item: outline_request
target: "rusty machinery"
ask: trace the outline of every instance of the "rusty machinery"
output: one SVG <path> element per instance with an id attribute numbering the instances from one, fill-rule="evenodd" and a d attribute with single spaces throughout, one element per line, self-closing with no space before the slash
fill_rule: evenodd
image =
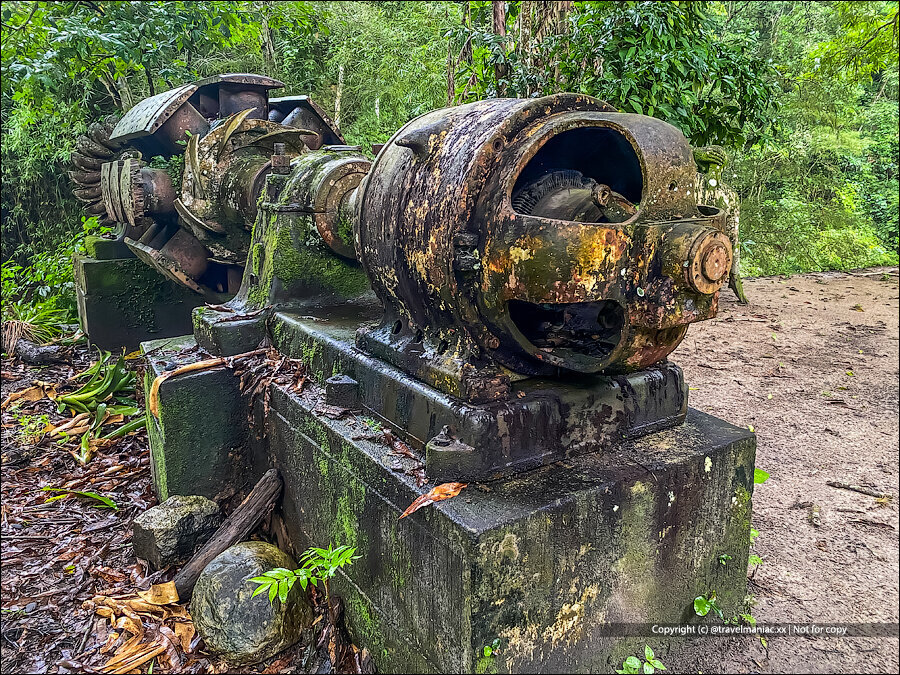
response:
<path id="1" fill-rule="evenodd" d="M 493 100 L 427 113 L 400 130 L 380 153 L 356 197 L 360 257 L 386 310 L 383 325 L 361 336 L 362 346 L 448 392 L 474 401 L 507 397 L 510 374 L 543 375 L 634 371 L 660 362 L 681 342 L 689 323 L 715 316 L 719 290 L 730 268 L 731 244 L 723 232 L 724 212 L 697 204 L 693 186 L 696 169 L 689 144 L 679 130 L 655 118 L 615 112 L 610 105 L 582 96 L 562 94 L 535 100 Z"/>
<path id="2" fill-rule="evenodd" d="M 358 329 L 346 340 L 304 327 L 307 338 L 341 354 L 330 366 L 359 384 L 359 405 L 405 435 L 410 444 L 426 451 L 428 475 L 436 479 L 479 478 L 521 470 L 680 423 L 687 411 L 687 391 L 680 369 L 664 360 L 683 339 L 689 323 L 713 317 L 733 259 L 722 210 L 697 203 L 693 150 L 678 129 L 651 117 L 619 113 L 600 100 L 565 93 L 536 99 L 494 99 L 430 112 L 407 123 L 381 148 L 373 162 L 346 145 L 317 109 L 306 106 L 299 132 L 290 128 L 299 103 L 274 108 L 263 96 L 272 81 L 254 80 L 255 100 L 222 103 L 238 89 L 220 78 L 158 97 L 152 108 L 172 111 L 154 133 L 148 120 L 112 137 L 165 146 L 141 151 L 175 153 L 184 128 L 189 130 L 183 183 L 177 195 L 158 174 L 117 159 L 118 190 L 102 188 L 109 208 L 137 214 L 172 214 L 128 242 L 152 261 L 169 256 L 200 286 L 211 264 L 246 265 L 233 310 L 289 309 L 332 302 L 360 305 Z M 374 323 L 371 300 L 362 297 L 371 287 L 380 303 Z M 210 91 L 218 91 L 219 108 L 204 107 Z M 255 216 L 252 240 L 245 234 Z M 208 121 L 229 112 L 224 122 Z"/>
<path id="3" fill-rule="evenodd" d="M 278 80 L 251 74 L 222 74 L 172 89 L 140 101 L 119 120 L 111 117 L 92 125 L 77 142 L 70 176 L 75 183 L 74 195 L 87 204 L 86 212 L 119 225 L 119 236 L 138 257 L 172 280 L 212 300 L 223 300 L 237 291 L 246 257 L 259 194 L 272 167 L 272 156 L 277 146 L 287 160 L 305 151 L 344 142 L 339 130 L 308 96 L 269 98 L 269 90 L 283 86 Z"/>

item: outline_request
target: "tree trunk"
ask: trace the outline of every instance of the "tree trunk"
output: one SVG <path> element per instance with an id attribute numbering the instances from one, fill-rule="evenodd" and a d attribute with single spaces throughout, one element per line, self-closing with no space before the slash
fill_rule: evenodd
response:
<path id="1" fill-rule="evenodd" d="M 344 66 L 340 64 L 338 71 L 338 76 L 335 103 L 335 111 L 334 120 L 335 126 L 340 127 L 340 114 L 341 100 L 344 81 Z"/>
<path id="2" fill-rule="evenodd" d="M 493 0 L 492 4 L 493 12 L 493 31 L 496 35 L 506 37 L 506 21 L 505 2 L 502 0 Z M 501 82 L 508 76 L 508 65 L 505 63 L 497 63 L 495 66 L 495 75 L 497 94 L 500 98 L 506 95 L 506 85 Z M 505 53 L 505 43 L 503 47 Z"/>
<path id="3" fill-rule="evenodd" d="M 730 236 L 733 249 L 733 259 L 730 272 L 729 287 L 734 293 L 738 300 L 742 304 L 750 304 L 743 288 L 740 272 L 740 238 L 739 229 L 740 201 L 736 193 L 732 190 L 730 190 L 733 196 L 730 202 L 729 212 L 726 221 L 727 225 L 730 225 Z"/>
<path id="4" fill-rule="evenodd" d="M 268 1 L 260 2 L 261 45 L 261 50 L 264 62 L 265 74 L 270 76 L 274 74 L 275 70 L 275 56 L 274 45 L 269 24 L 270 9 Z"/>

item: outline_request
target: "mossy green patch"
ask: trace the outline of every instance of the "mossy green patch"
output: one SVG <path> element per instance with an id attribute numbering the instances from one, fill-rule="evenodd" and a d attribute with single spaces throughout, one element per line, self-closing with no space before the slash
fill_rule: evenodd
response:
<path id="1" fill-rule="evenodd" d="M 358 264 L 342 259 L 327 248 L 310 233 L 315 231 L 311 217 L 307 215 L 262 214 L 254 227 L 266 229 L 254 234 L 255 242 L 251 248 L 251 269 L 258 278 L 255 286 L 248 291 L 248 298 L 257 305 L 273 302 L 294 300 L 298 297 L 321 294 L 350 298 L 364 293 L 369 287 L 368 279 Z"/>

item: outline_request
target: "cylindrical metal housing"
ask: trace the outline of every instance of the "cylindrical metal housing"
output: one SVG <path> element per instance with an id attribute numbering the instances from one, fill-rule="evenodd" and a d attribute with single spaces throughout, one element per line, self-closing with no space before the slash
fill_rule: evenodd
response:
<path id="1" fill-rule="evenodd" d="M 538 99 L 494 99 L 431 112 L 408 123 L 382 149 L 356 195 L 357 252 L 399 338 L 412 332 L 433 344 L 453 345 L 476 354 L 485 354 L 514 371 L 529 374 L 553 374 L 562 369 L 588 373 L 634 370 L 662 360 L 682 340 L 688 323 L 714 315 L 721 278 L 704 281 L 702 293 L 682 274 L 664 274 L 663 261 L 677 260 L 688 269 L 692 246 L 725 223 L 721 211 L 699 207 L 692 192 L 696 170 L 689 144 L 677 128 L 650 117 L 618 113 L 601 101 L 576 94 L 560 94 Z M 698 265 L 715 276 L 731 252 L 706 248 Z"/>

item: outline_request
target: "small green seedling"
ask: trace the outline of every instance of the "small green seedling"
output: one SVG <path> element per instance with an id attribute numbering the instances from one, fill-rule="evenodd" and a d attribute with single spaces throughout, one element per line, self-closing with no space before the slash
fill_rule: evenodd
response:
<path id="1" fill-rule="evenodd" d="M 718 561 L 721 565 L 725 566 L 728 560 L 732 560 L 733 556 L 723 553 L 718 556 Z"/>
<path id="2" fill-rule="evenodd" d="M 718 616 L 720 620 L 724 620 L 724 611 L 718 606 L 715 592 L 712 592 L 709 597 L 701 595 L 694 599 L 694 611 L 699 616 L 704 617 L 711 611 Z"/>
<path id="3" fill-rule="evenodd" d="M 499 652 L 501 643 L 499 638 L 495 638 L 490 645 L 485 645 L 482 650 L 482 653 L 485 658 L 490 658 Z"/>
<path id="4" fill-rule="evenodd" d="M 50 426 L 48 415 L 44 414 L 36 415 L 27 415 L 17 415 L 15 419 L 19 427 L 17 435 L 20 442 L 26 444 L 35 444 L 42 438 L 45 432 Z"/>
<path id="5" fill-rule="evenodd" d="M 643 663 L 637 656 L 630 656 L 622 663 L 622 668 L 614 671 L 620 675 L 627 675 L 643 673 L 647 675 L 651 675 L 658 670 L 661 671 L 667 670 L 664 664 L 656 658 L 654 652 L 650 647 L 645 645 L 644 654 L 645 659 Z"/>
<path id="6" fill-rule="evenodd" d="M 383 427 L 381 423 L 374 419 L 369 417 L 363 417 L 362 421 L 366 426 L 369 430 L 379 433 L 383 431 Z"/>
<path id="7" fill-rule="evenodd" d="M 327 601 L 329 597 L 328 580 L 334 576 L 339 569 L 350 564 L 361 556 L 355 556 L 356 548 L 347 546 L 333 548 L 329 545 L 328 549 L 310 548 L 300 558 L 300 568 L 293 570 L 278 568 L 266 572 L 262 575 L 248 580 L 258 584 L 251 598 L 268 591 L 268 600 L 272 603 L 277 596 L 282 603 L 287 601 L 288 594 L 295 583 L 299 583 L 304 592 L 310 584 L 317 587 L 321 581 Z"/>

